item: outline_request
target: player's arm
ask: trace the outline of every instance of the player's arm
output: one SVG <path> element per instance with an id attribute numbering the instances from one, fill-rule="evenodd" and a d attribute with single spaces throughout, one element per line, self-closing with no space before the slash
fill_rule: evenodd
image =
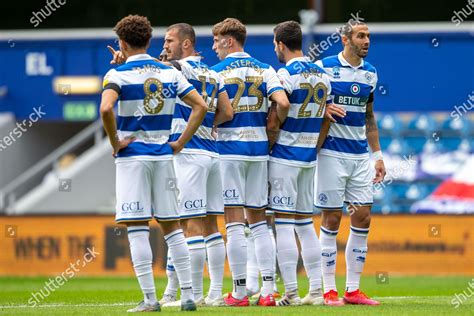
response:
<path id="1" fill-rule="evenodd" d="M 280 129 L 280 120 L 278 119 L 277 110 L 277 104 L 274 102 L 272 102 L 271 105 L 268 115 L 267 120 L 267 125 L 266 130 L 267 136 L 269 143 L 269 150 L 272 150 L 271 149 L 276 142 L 277 141 Z"/>
<path id="2" fill-rule="evenodd" d="M 113 149 L 113 155 L 116 155 L 120 149 L 127 147 L 127 146 L 136 139 L 132 138 L 128 138 L 121 140 L 118 138 L 117 131 L 115 115 L 113 108 L 118 99 L 119 94 L 115 90 L 111 89 L 107 89 L 103 91 L 102 96 L 100 108 L 100 113 L 104 128 L 108 136 L 111 145 Z"/>
<path id="3" fill-rule="evenodd" d="M 374 183 L 382 182 L 385 176 L 386 172 L 383 160 L 379 139 L 379 134 L 373 109 L 373 96 L 372 94 L 366 107 L 366 134 L 369 146 L 373 153 L 376 161 L 375 164 L 376 174 L 374 179 Z"/>
<path id="4" fill-rule="evenodd" d="M 331 120 L 327 117 L 325 117 L 322 122 L 318 139 L 317 146 L 317 151 L 318 153 L 327 137 L 330 128 Z"/>
<path id="5" fill-rule="evenodd" d="M 279 90 L 274 92 L 270 95 L 270 99 L 271 101 L 276 103 L 276 111 L 277 117 L 279 121 L 279 127 L 284 122 L 288 114 L 290 107 L 290 103 L 287 96 L 286 92 L 283 90 Z"/>
<path id="6" fill-rule="evenodd" d="M 229 97 L 225 89 L 218 94 L 217 107 L 215 116 L 214 121 L 214 125 L 218 126 L 219 125 L 225 122 L 232 120 L 234 114 Z"/>
<path id="7" fill-rule="evenodd" d="M 180 152 L 184 147 L 191 139 L 201 124 L 206 114 L 207 110 L 207 106 L 203 99 L 195 89 L 193 89 L 183 97 L 180 99 L 192 108 L 190 116 L 185 129 L 179 138 L 174 142 L 170 142 L 169 144 L 173 149 L 174 153 Z"/>

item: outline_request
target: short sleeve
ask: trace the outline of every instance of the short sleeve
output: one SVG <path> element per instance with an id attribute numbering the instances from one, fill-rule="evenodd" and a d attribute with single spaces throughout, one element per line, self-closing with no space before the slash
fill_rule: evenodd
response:
<path id="1" fill-rule="evenodd" d="M 333 103 L 333 99 L 331 82 L 329 77 L 327 74 L 323 74 L 322 77 L 324 82 L 327 87 L 327 97 L 326 104 L 330 104 Z"/>
<path id="2" fill-rule="evenodd" d="M 103 82 L 103 90 L 111 89 L 115 91 L 120 95 L 122 83 L 119 76 L 117 71 L 114 69 L 112 69 L 108 71 L 104 77 Z"/>
<path id="3" fill-rule="evenodd" d="M 372 94 L 375 90 L 378 82 L 378 75 L 376 71 L 373 74 L 373 78 L 371 82 L 372 90 L 371 88 L 371 92 Z"/>
<path id="4" fill-rule="evenodd" d="M 289 94 L 291 94 L 293 91 L 293 85 L 291 79 L 291 77 L 289 73 L 285 68 L 280 68 L 282 69 L 279 69 L 277 74 L 280 81 L 285 91 Z"/>
<path id="5" fill-rule="evenodd" d="M 284 90 L 279 78 L 276 73 L 274 69 L 270 66 L 265 72 L 266 76 L 265 75 L 264 81 L 266 82 L 267 88 L 267 95 L 268 97 L 273 93 L 280 90 Z"/>
<path id="6" fill-rule="evenodd" d="M 322 60 L 319 60 L 314 63 L 321 68 L 325 68 L 323 66 Z"/>
<path id="7" fill-rule="evenodd" d="M 180 71 L 174 70 L 176 74 L 177 93 L 179 98 L 181 99 L 185 97 L 188 94 L 195 89 L 188 81 Z"/>

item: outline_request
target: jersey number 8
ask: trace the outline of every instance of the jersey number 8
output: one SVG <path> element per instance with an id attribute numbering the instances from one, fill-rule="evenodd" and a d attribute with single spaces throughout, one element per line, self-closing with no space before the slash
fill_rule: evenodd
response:
<path id="1" fill-rule="evenodd" d="M 148 78 L 144 83 L 144 87 L 145 97 L 143 102 L 144 110 L 149 114 L 158 114 L 163 108 L 164 104 L 164 100 L 162 96 L 163 89 L 163 85 L 158 79 L 154 78 Z M 150 89 L 153 85 L 157 88 L 153 91 Z"/>

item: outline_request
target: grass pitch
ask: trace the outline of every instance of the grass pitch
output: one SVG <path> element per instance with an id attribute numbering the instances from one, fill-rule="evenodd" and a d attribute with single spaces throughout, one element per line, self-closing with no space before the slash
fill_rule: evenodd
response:
<path id="1" fill-rule="evenodd" d="M 214 307 L 201 308 L 192 315 L 213 315 L 217 316 L 228 315 L 313 315 L 429 315 L 474 315 L 474 279 L 470 277 L 435 277 L 429 276 L 405 277 L 391 276 L 386 279 L 378 280 L 374 277 L 365 276 L 362 280 L 362 288 L 368 295 L 381 301 L 381 306 L 357 306 L 351 305 L 340 307 L 314 306 L 288 307 L 270 307 L 266 308 L 256 307 L 240 308 Z M 0 282 L 0 314 L 14 315 L 82 315 L 86 314 L 107 315 L 124 314 L 128 308 L 134 307 L 142 298 L 137 281 L 133 278 L 103 277 L 99 278 L 85 277 L 77 277 L 70 280 L 39 303 L 37 307 L 32 308 L 28 303 L 32 293 L 41 291 L 49 278 L 25 278 L 1 277 Z M 156 278 L 155 280 L 159 297 L 166 286 L 166 279 Z M 308 284 L 306 278 L 300 278 L 299 283 L 301 297 L 306 294 Z M 181 313 L 178 308 L 163 308 L 161 314 L 177 314 Z M 344 278 L 338 278 L 337 282 L 340 295 L 343 291 L 344 285 Z M 227 291 L 231 290 L 231 281 L 227 278 L 223 289 Z M 280 282 L 278 286 L 283 293 L 283 286 Z M 205 280 L 205 289 L 208 289 L 208 280 Z"/>

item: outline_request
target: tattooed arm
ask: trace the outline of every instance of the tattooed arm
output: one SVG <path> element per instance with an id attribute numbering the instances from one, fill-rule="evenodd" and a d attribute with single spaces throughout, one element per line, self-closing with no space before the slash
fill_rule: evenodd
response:
<path id="1" fill-rule="evenodd" d="M 374 114 L 373 109 L 373 102 L 368 102 L 366 109 L 366 134 L 369 146 L 372 152 L 377 152 L 381 150 L 379 139 L 379 134 Z M 386 173 L 384 163 L 382 159 L 376 160 L 375 164 L 376 174 L 374 179 L 374 183 L 378 183 L 383 181 Z"/>

